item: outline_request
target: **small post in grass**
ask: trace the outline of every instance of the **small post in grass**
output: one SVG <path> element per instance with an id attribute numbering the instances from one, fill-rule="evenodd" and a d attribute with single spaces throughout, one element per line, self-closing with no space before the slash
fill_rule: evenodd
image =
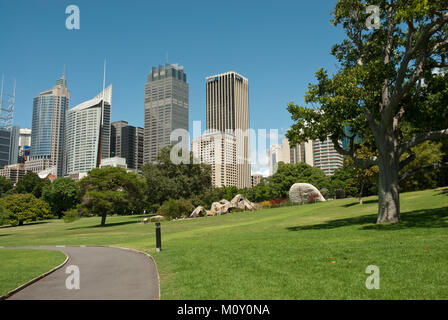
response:
<path id="1" fill-rule="evenodd" d="M 160 222 L 156 222 L 155 224 L 156 230 L 156 252 L 160 252 L 161 250 L 161 231 Z"/>

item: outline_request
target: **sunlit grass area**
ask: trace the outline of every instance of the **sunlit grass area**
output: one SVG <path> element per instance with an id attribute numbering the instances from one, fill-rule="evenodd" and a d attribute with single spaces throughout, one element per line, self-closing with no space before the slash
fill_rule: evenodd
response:
<path id="1" fill-rule="evenodd" d="M 0 249 L 0 296 L 5 295 L 12 290 L 24 284 L 38 276 L 47 272 L 59 265 L 67 258 L 62 252 L 58 251 L 27 249 Z"/>
<path id="2" fill-rule="evenodd" d="M 0 246 L 37 245 L 110 245 L 127 247 L 145 251 L 154 256 L 160 272 L 162 299 L 448 299 L 448 188 L 407 193 L 401 195 L 402 223 L 389 225 L 375 225 L 377 208 L 377 197 L 365 198 L 362 206 L 357 199 L 338 200 L 306 205 L 237 213 L 226 215 L 171 222 L 162 222 L 162 252 L 155 253 L 155 229 L 153 223 L 141 224 L 143 216 L 108 216 L 105 227 L 100 227 L 100 217 L 83 218 L 68 225 L 61 220 L 49 220 L 18 227 L 0 227 Z M 380 271 L 380 289 L 367 290 L 365 283 L 368 276 L 365 271 L 368 265 L 376 265 Z"/>

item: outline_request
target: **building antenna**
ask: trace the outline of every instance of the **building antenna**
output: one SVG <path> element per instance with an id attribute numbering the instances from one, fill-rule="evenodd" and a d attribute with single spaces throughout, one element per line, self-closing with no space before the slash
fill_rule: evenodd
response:
<path id="1" fill-rule="evenodd" d="M 104 59 L 104 67 L 103 82 L 103 99 L 104 97 L 105 84 L 106 74 L 106 59 Z"/>
<path id="2" fill-rule="evenodd" d="M 104 60 L 103 83 L 102 98 L 102 101 L 100 115 L 100 121 L 99 140 L 99 144 L 97 160 L 97 167 L 100 167 L 101 163 L 102 155 L 102 145 L 103 123 L 104 106 L 105 90 L 106 69 L 106 57 Z"/>

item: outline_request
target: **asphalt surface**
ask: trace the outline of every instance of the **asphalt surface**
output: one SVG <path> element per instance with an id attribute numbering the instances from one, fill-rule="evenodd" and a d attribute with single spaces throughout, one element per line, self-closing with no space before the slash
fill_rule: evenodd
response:
<path id="1" fill-rule="evenodd" d="M 145 254 L 130 250 L 107 247 L 43 247 L 14 247 L 21 248 L 59 250 L 66 254 L 69 258 L 66 264 L 57 270 L 9 297 L 8 300 L 150 300 L 159 299 L 159 283 L 157 269 L 153 260 Z M 73 288 L 68 290 L 66 282 L 70 276 L 69 287 L 73 287 L 74 281 L 70 281 L 74 278 L 72 265 L 79 267 L 79 289 Z"/>

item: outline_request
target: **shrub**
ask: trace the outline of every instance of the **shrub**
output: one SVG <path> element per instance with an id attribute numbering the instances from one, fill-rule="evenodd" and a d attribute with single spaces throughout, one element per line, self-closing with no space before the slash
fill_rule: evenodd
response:
<path id="1" fill-rule="evenodd" d="M 319 194 L 312 192 L 314 193 L 310 193 L 307 197 L 308 202 L 310 203 L 314 202 L 314 204 L 319 197 Z"/>
<path id="2" fill-rule="evenodd" d="M 326 188 L 322 188 L 320 191 L 321 194 L 326 200 L 329 196 L 329 190 Z"/>
<path id="3" fill-rule="evenodd" d="M 37 198 L 31 194 L 15 194 L 5 197 L 0 200 L 5 209 L 10 212 L 7 223 L 10 223 L 12 226 L 23 225 L 24 222 L 27 222 L 39 220 L 46 219 L 51 217 L 50 210 L 48 204 L 44 201 Z"/>
<path id="4" fill-rule="evenodd" d="M 11 214 L 12 213 L 8 210 L 0 203 L 0 225 L 3 225 L 8 224 L 9 218 Z"/>
<path id="5" fill-rule="evenodd" d="M 71 208 L 73 209 L 66 210 L 63 215 L 64 222 L 66 223 L 70 223 L 75 221 L 79 219 L 80 218 L 80 214 L 79 213 L 78 208 Z"/>
<path id="6" fill-rule="evenodd" d="M 194 209 L 194 207 L 192 203 L 188 200 L 182 198 L 177 200 L 171 199 L 171 197 L 168 201 L 167 199 L 158 210 L 158 213 L 170 219 L 178 218 L 183 217 L 188 217 Z"/>

